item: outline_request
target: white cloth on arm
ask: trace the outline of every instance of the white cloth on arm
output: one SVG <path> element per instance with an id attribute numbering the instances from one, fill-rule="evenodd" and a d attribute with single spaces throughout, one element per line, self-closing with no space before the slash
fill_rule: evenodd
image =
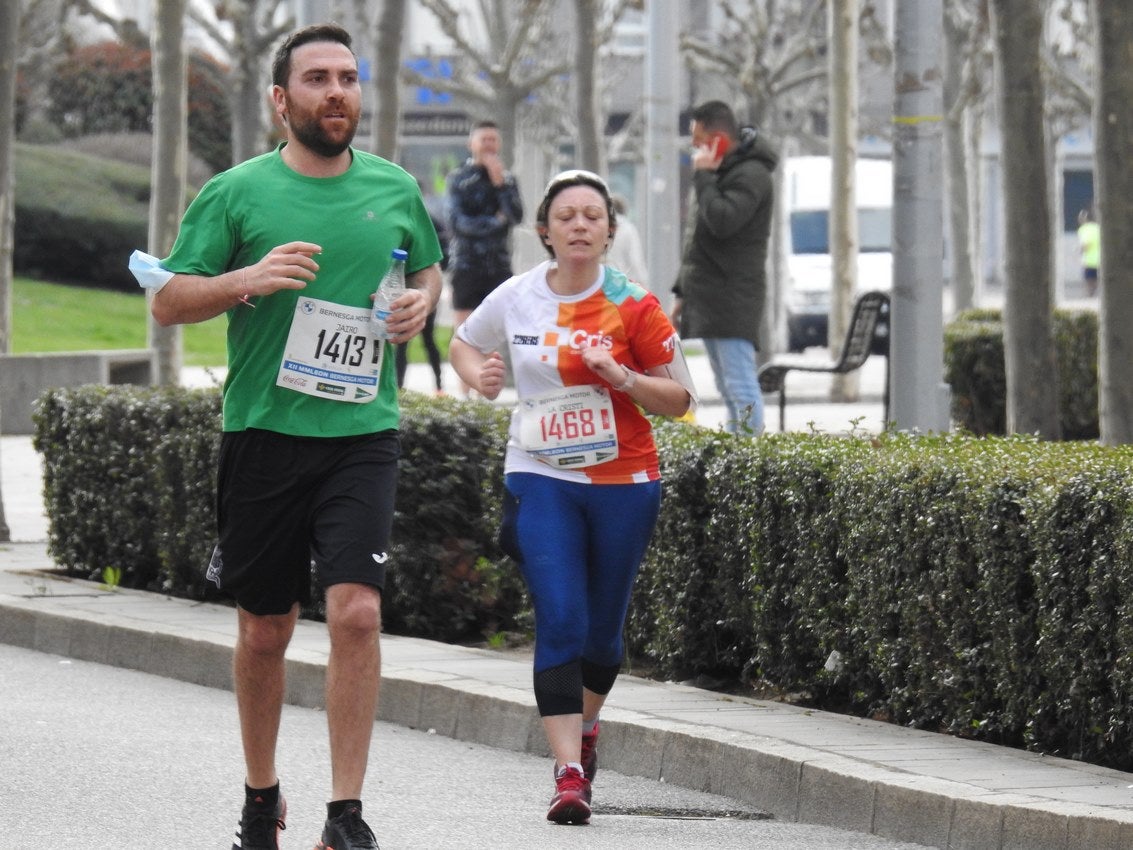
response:
<path id="1" fill-rule="evenodd" d="M 142 288 L 156 292 L 160 290 L 175 274 L 161 266 L 159 259 L 139 250 L 134 250 L 129 259 L 129 269 Z"/>

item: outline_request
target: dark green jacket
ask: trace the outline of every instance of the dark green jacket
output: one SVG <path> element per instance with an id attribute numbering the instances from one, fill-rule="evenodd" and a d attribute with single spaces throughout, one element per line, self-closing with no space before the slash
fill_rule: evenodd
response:
<path id="1" fill-rule="evenodd" d="M 683 299 L 679 331 L 683 338 L 743 338 L 757 345 L 766 297 L 766 261 L 773 210 L 773 189 L 771 173 L 778 162 L 777 154 L 755 131 L 745 128 L 739 145 L 725 156 L 716 172 L 701 170 L 692 173 L 693 195 L 689 205 L 682 261 L 675 292 Z"/>

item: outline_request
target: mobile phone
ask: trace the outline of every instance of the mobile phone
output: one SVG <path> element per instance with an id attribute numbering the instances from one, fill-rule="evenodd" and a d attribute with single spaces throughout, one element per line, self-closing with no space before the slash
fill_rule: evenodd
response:
<path id="1" fill-rule="evenodd" d="M 711 150 L 715 158 L 722 159 L 728 152 L 731 146 L 730 140 L 728 136 L 720 131 L 711 135 Z"/>

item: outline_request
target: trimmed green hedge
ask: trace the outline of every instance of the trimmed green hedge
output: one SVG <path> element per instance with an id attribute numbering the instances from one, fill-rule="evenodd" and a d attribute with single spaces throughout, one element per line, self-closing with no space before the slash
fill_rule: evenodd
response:
<path id="1" fill-rule="evenodd" d="M 100 287 L 133 292 L 139 290 L 127 267 L 129 255 L 136 248 L 145 249 L 147 240 L 150 173 L 147 167 L 88 156 L 53 147 L 16 144 L 15 185 L 16 203 L 13 264 L 17 273 L 46 280 L 89 283 Z"/>
<path id="2" fill-rule="evenodd" d="M 1133 766 L 1133 706 L 1128 696 L 1133 681 L 1133 447 L 1106 448 L 1090 443 L 1044 443 L 1033 439 L 895 435 L 849 439 L 811 435 L 772 435 L 753 442 L 664 424 L 658 426 L 666 485 L 661 521 L 635 590 L 628 632 L 632 654 L 648 659 L 663 678 L 734 677 L 809 698 L 818 707 L 1129 769 Z"/>
<path id="3" fill-rule="evenodd" d="M 107 566 L 120 570 L 122 585 L 197 599 L 219 599 L 203 575 L 215 542 L 215 486 L 221 422 L 218 390 L 87 386 L 50 390 L 37 401 L 34 446 L 44 457 L 44 497 L 49 520 L 48 550 L 56 562 L 81 575 L 100 581 Z M 388 573 L 383 612 L 385 627 L 392 632 L 455 641 L 479 640 L 497 632 L 524 628 L 528 622 L 522 581 L 495 545 L 506 415 L 490 405 L 470 405 L 403 393 L 402 461 L 391 554 L 397 567 Z M 322 598 L 317 589 L 306 616 L 322 616 Z"/>
<path id="4" fill-rule="evenodd" d="M 1006 380 L 1004 356 L 1004 329 L 1000 310 L 976 309 L 963 312 L 945 327 L 944 341 L 945 379 L 952 389 L 952 420 L 960 427 L 978 436 L 1006 434 Z M 1097 439 L 1099 433 L 1098 396 L 1098 314 L 1091 310 L 1060 310 L 1054 310 L 1053 323 L 1058 362 L 1060 424 L 1063 440 Z"/>
<path id="5" fill-rule="evenodd" d="M 683 679 L 702 675 L 802 695 L 815 706 L 1133 770 L 1133 457 L 1133 448 L 958 435 L 854 437 L 790 434 L 745 439 L 661 420 L 655 424 L 665 483 L 660 521 L 636 586 L 626 635 L 631 658 L 663 677 Z M 99 577 L 104 566 L 119 567 L 131 586 L 196 593 L 213 537 L 211 507 L 219 408 L 216 393 L 114 387 L 50 391 L 39 402 L 35 445 L 44 455 L 51 552 L 59 562 Z M 506 415 L 488 405 L 428 398 L 404 394 L 403 465 L 395 530 L 396 560 L 384 602 L 389 630 L 446 640 L 465 640 L 530 625 L 521 579 L 496 546 Z"/>
<path id="6" fill-rule="evenodd" d="M 138 391 L 89 385 L 72 391 L 61 389 L 48 391 L 36 402 L 34 445 L 44 458 L 44 501 L 49 520 L 49 552 L 57 563 L 98 580 L 106 568 L 120 569 L 123 586 L 192 594 L 192 584 L 178 584 L 179 564 L 170 569 L 170 556 L 165 551 L 166 533 L 193 540 L 197 510 L 190 513 L 162 514 L 174 498 L 207 511 L 209 503 L 201 498 L 215 482 L 215 473 L 207 465 L 215 457 L 219 418 L 215 392 L 170 390 Z M 168 468 L 160 461 L 164 446 L 186 441 L 185 455 L 202 446 L 202 457 L 192 462 L 199 474 L 185 475 L 183 465 Z M 211 549 L 208 542 L 216 535 L 200 535 L 200 556 Z"/>
<path id="7" fill-rule="evenodd" d="M 508 413 L 487 404 L 430 398 L 417 393 L 402 393 L 402 458 L 393 532 L 392 561 L 396 566 L 388 572 L 383 609 L 384 626 L 392 632 L 455 641 L 481 639 L 498 633 L 523 630 L 530 622 L 522 579 L 497 546 Z"/>

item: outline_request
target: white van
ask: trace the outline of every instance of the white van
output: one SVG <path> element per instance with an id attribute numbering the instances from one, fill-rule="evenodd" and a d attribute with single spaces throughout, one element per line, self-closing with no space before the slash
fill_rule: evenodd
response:
<path id="1" fill-rule="evenodd" d="M 785 231 L 788 279 L 785 291 L 789 351 L 796 352 L 810 346 L 826 346 L 833 281 L 833 273 L 829 245 L 829 221 L 832 163 L 828 156 L 803 156 L 786 159 L 784 188 L 787 216 Z M 858 213 L 859 253 L 857 270 L 859 291 L 879 290 L 888 292 L 892 286 L 892 219 L 893 177 L 891 160 L 859 159 L 856 164 L 856 197 Z M 877 330 L 883 346 L 888 330 L 887 322 Z"/>

